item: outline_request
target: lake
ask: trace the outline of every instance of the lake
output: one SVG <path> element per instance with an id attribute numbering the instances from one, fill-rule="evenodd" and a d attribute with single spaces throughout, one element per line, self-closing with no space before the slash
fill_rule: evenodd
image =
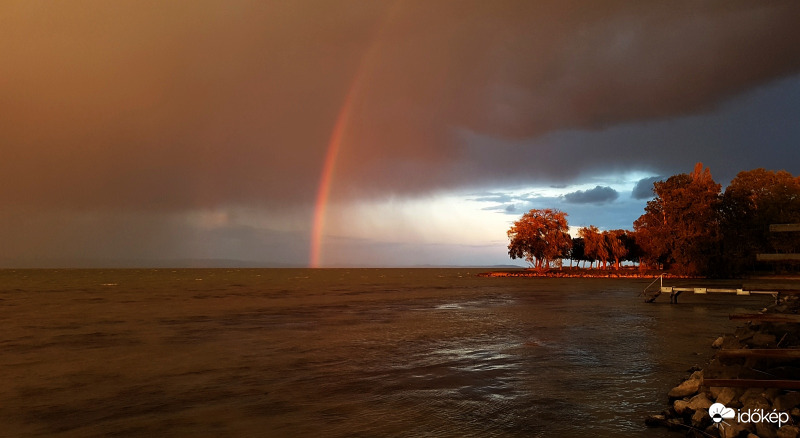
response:
<path id="1" fill-rule="evenodd" d="M 754 311 L 770 303 L 770 298 L 756 297 L 682 295 L 680 305 L 670 305 L 666 296 L 649 305 L 636 295 L 652 280 L 607 279 L 483 278 L 476 269 L 124 269 L 116 270 L 0 270 L 0 377 L 4 385 L 0 395 L 0 435 L 81 437 L 106 436 L 229 437 L 252 436 L 376 437 L 426 436 L 431 437 L 681 436 L 644 427 L 644 416 L 666 409 L 666 393 L 695 365 L 703 366 L 712 354 L 711 341 L 736 327 L 727 314 Z"/>

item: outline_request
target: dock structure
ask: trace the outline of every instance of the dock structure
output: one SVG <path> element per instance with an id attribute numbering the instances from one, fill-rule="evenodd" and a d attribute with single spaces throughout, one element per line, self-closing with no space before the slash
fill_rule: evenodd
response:
<path id="1" fill-rule="evenodd" d="M 790 307 L 784 304 L 781 310 L 771 312 L 731 314 L 729 319 L 748 322 L 747 327 L 752 341 L 757 334 L 766 334 L 772 341 L 746 342 L 747 335 L 733 337 L 738 340 L 726 348 L 724 340 L 717 346 L 722 348 L 716 353 L 716 360 L 737 364 L 732 372 L 711 377 L 705 375 L 700 378 L 704 387 L 731 388 L 774 388 L 782 390 L 800 390 L 800 379 L 795 371 L 783 373 L 775 370 L 794 369 L 792 364 L 800 360 L 800 345 L 797 345 L 796 336 L 800 327 L 800 316 L 796 304 Z M 646 301 L 651 302 L 662 293 L 670 293 L 670 303 L 677 303 L 677 296 L 683 292 L 701 294 L 770 295 L 774 296 L 777 305 L 784 296 L 800 296 L 800 281 L 783 278 L 772 277 L 762 280 L 753 280 L 744 283 L 738 288 L 664 287 L 662 277 L 658 290 L 651 296 L 647 297 L 647 290 L 653 286 L 655 281 L 644 290 Z M 758 261 L 791 261 L 800 260 L 800 254 L 757 254 Z M 770 232 L 800 232 L 800 224 L 770 225 Z M 780 346 L 791 333 L 790 340 L 789 345 Z M 782 332 L 782 337 L 775 342 Z"/>
<path id="2" fill-rule="evenodd" d="M 779 283 L 775 282 L 755 283 L 745 283 L 739 288 L 680 287 L 663 286 L 663 274 L 647 287 L 642 293 L 645 297 L 645 302 L 652 302 L 663 293 L 670 293 L 670 303 L 676 304 L 678 296 L 684 292 L 691 292 L 695 294 L 729 294 L 741 296 L 760 295 L 772 295 L 777 303 L 781 300 L 781 296 L 800 295 L 800 283 Z M 757 261 L 775 262 L 788 261 L 800 261 L 800 253 L 777 253 L 773 254 L 756 254 Z M 769 232 L 800 232 L 800 224 L 772 224 Z M 660 281 L 659 288 L 651 295 L 649 291 L 656 281 Z"/>
<path id="3" fill-rule="evenodd" d="M 800 285 L 791 286 L 792 290 L 782 287 L 770 287 L 766 286 L 762 287 L 756 286 L 736 288 L 720 288 L 698 287 L 674 287 L 661 285 L 654 294 L 649 295 L 648 290 L 650 286 L 644 292 L 645 297 L 645 302 L 654 302 L 656 298 L 662 294 L 666 293 L 670 293 L 670 303 L 677 304 L 677 299 L 679 295 L 685 292 L 690 292 L 698 295 L 727 294 L 742 296 L 761 295 L 771 295 L 778 302 L 781 296 L 794 295 L 800 295 Z"/>

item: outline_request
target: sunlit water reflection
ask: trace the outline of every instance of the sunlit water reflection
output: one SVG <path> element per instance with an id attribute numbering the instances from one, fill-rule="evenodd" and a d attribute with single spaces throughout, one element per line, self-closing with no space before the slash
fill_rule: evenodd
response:
<path id="1" fill-rule="evenodd" d="M 560 279 L 478 278 L 469 270 L 351 270 L 202 270 L 0 271 L 0 319 L 3 325 L 0 371 L 5 387 L 0 394 L 0 419 L 8 436 L 267 436 L 434 436 L 668 436 L 666 431 L 645 429 L 643 416 L 663 410 L 667 392 L 692 365 L 702 365 L 711 353 L 709 344 L 715 337 L 734 328 L 726 315 L 736 311 L 750 311 L 766 304 L 765 298 L 686 296 L 677 307 L 664 302 L 646 305 L 636 295 L 649 281 Z"/>

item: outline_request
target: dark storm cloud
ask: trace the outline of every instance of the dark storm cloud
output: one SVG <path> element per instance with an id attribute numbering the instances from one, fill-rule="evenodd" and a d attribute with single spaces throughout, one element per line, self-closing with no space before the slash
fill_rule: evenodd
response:
<path id="1" fill-rule="evenodd" d="M 758 2 L 739 0 L 654 2 L 628 1 L 347 1 L 178 1 L 87 0 L 76 3 L 32 0 L 0 4 L 0 204 L 30 211 L 43 218 L 39 228 L 28 227 L 31 241 L 43 240 L 63 220 L 55 214 L 125 217 L 127 213 L 164 215 L 229 206 L 248 206 L 278 213 L 297 208 L 299 222 L 309 222 L 326 153 L 337 120 L 346 120 L 331 189 L 334 197 L 405 195 L 468 186 L 472 190 L 508 183 L 570 184 L 583 175 L 643 169 L 662 175 L 690 170 L 695 161 L 702 161 L 725 178 L 746 167 L 782 165 L 797 174 L 798 98 L 800 91 L 800 3 L 793 0 Z M 114 234 L 115 218 L 102 221 L 93 231 L 120 247 L 144 245 L 147 239 L 181 240 L 165 218 L 139 225 L 135 243 Z M 0 227 L 10 230 L 16 222 L 3 220 Z M 729 108 L 722 119 L 714 119 L 721 109 Z M 159 251 L 156 243 L 141 254 Z M 519 212 L 529 204 L 513 202 Z"/>
<path id="2" fill-rule="evenodd" d="M 632 198 L 640 200 L 645 199 L 649 199 L 654 197 L 653 188 L 653 183 L 660 180 L 664 179 L 663 177 L 657 176 L 655 177 L 650 177 L 639 180 L 636 184 L 632 190 Z"/>
<path id="3" fill-rule="evenodd" d="M 608 187 L 596 186 L 595 188 L 582 191 L 581 190 L 565 194 L 564 198 L 567 203 L 578 204 L 602 204 L 614 201 L 620 196 L 615 189 Z"/>
<path id="4" fill-rule="evenodd" d="M 797 71 L 800 66 L 800 4 L 794 1 L 574 2 L 549 1 L 459 2 L 252 2 L 199 1 L 189 7 L 180 2 L 89 1 L 74 5 L 41 1 L 7 2 L 0 6 L 1 96 L 0 133 L 4 156 L 0 169 L 0 202 L 16 204 L 56 204 L 84 208 L 171 209 L 227 203 L 262 204 L 307 203 L 313 199 L 330 134 L 354 78 L 358 77 L 335 180 L 338 192 L 411 192 L 491 180 L 504 174 L 504 167 L 475 161 L 452 129 L 463 129 L 496 138 L 534 138 L 558 130 L 603 128 L 625 122 L 672 117 L 711 110 L 735 94 Z M 572 148 L 571 172 L 606 167 L 621 157 L 583 157 Z M 542 155 L 534 166 L 561 171 L 560 163 Z M 510 160 L 514 153 L 500 149 L 497 156 Z M 464 168 L 480 168 L 480 172 L 462 174 Z"/>

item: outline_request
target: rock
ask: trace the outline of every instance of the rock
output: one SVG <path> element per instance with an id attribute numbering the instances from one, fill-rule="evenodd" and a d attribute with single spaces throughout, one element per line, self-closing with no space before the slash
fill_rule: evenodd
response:
<path id="1" fill-rule="evenodd" d="M 780 395 L 782 391 L 778 388 L 767 388 L 764 392 L 763 394 L 767 400 L 771 402 L 769 403 L 774 403 L 775 398 Z"/>
<path id="2" fill-rule="evenodd" d="M 755 423 L 756 430 L 756 434 L 761 438 L 777 438 L 777 434 L 778 430 L 776 426 L 769 422 L 762 421 Z"/>
<path id="3" fill-rule="evenodd" d="M 747 430 L 744 426 L 738 423 L 730 421 L 728 425 L 724 425 L 719 428 L 720 436 L 722 438 L 735 438 L 739 437 L 741 433 Z"/>
<path id="4" fill-rule="evenodd" d="M 741 344 L 737 338 L 735 336 L 731 335 L 726 335 L 723 339 L 723 343 L 721 347 L 721 348 L 728 349 L 737 349 L 741 348 Z"/>
<path id="5" fill-rule="evenodd" d="M 666 419 L 665 415 L 656 414 L 658 415 L 650 415 L 645 418 L 645 424 L 649 427 L 660 427 L 665 425 Z"/>
<path id="6" fill-rule="evenodd" d="M 765 390 L 764 388 L 747 388 L 744 392 L 739 398 L 742 403 L 746 403 L 748 399 L 755 397 L 765 398 L 763 394 Z"/>
<path id="7" fill-rule="evenodd" d="M 681 399 L 679 399 L 674 401 L 673 407 L 677 415 L 682 416 L 689 408 L 689 402 L 685 400 Z"/>
<path id="8" fill-rule="evenodd" d="M 692 416 L 692 426 L 699 429 L 703 429 L 712 423 L 712 421 L 708 413 L 708 409 L 700 409 L 695 411 L 695 412 Z"/>
<path id="9" fill-rule="evenodd" d="M 777 432 L 777 438 L 797 438 L 800 434 L 800 428 L 794 425 L 783 425 Z"/>
<path id="10" fill-rule="evenodd" d="M 776 338 L 774 334 L 760 333 L 755 333 L 752 337 L 748 342 L 748 344 L 754 347 L 758 348 L 762 348 L 775 346 L 776 342 Z"/>
<path id="11" fill-rule="evenodd" d="M 706 412 L 713 403 L 707 398 L 705 394 L 698 394 L 691 399 L 688 403 L 689 408 L 695 411 L 701 410 Z"/>
<path id="12" fill-rule="evenodd" d="M 671 390 L 668 395 L 671 399 L 687 397 L 693 395 L 697 393 L 700 387 L 701 379 L 694 379 L 690 378 Z"/>
<path id="13" fill-rule="evenodd" d="M 743 401 L 743 405 L 742 410 L 752 410 L 750 411 L 762 410 L 765 412 L 769 412 L 771 409 L 771 405 L 767 399 L 761 395 L 757 395 L 748 398 Z"/>
<path id="14" fill-rule="evenodd" d="M 795 408 L 800 405 L 800 392 L 791 392 L 786 394 L 775 397 L 773 408 L 780 412 L 790 412 Z"/>
<path id="15" fill-rule="evenodd" d="M 737 327 L 735 331 L 734 336 L 741 342 L 745 341 L 751 338 L 755 333 L 754 331 L 746 327 L 740 326 L 742 327 Z"/>
<path id="16" fill-rule="evenodd" d="M 733 388 L 729 387 L 725 387 L 720 390 L 716 398 L 716 402 L 721 403 L 727 406 L 739 395 L 737 390 Z"/>
<path id="17" fill-rule="evenodd" d="M 709 375 L 712 375 L 717 378 L 724 379 L 729 379 L 738 378 L 742 372 L 743 368 L 740 364 L 721 364 L 717 365 L 714 373 L 710 372 L 709 371 Z"/>
<path id="18" fill-rule="evenodd" d="M 711 345 L 712 348 L 718 349 L 722 347 L 724 342 L 724 337 L 720 336 L 714 341 L 713 342 Z"/>
<path id="19" fill-rule="evenodd" d="M 680 420 L 676 419 L 667 418 L 663 415 L 651 415 L 645 418 L 645 424 L 649 427 L 665 427 L 672 430 L 685 430 L 685 426 Z"/>
<path id="20" fill-rule="evenodd" d="M 704 375 L 704 374 L 702 369 L 698 369 L 691 374 L 689 379 L 691 380 L 694 379 L 702 380 Z"/>

